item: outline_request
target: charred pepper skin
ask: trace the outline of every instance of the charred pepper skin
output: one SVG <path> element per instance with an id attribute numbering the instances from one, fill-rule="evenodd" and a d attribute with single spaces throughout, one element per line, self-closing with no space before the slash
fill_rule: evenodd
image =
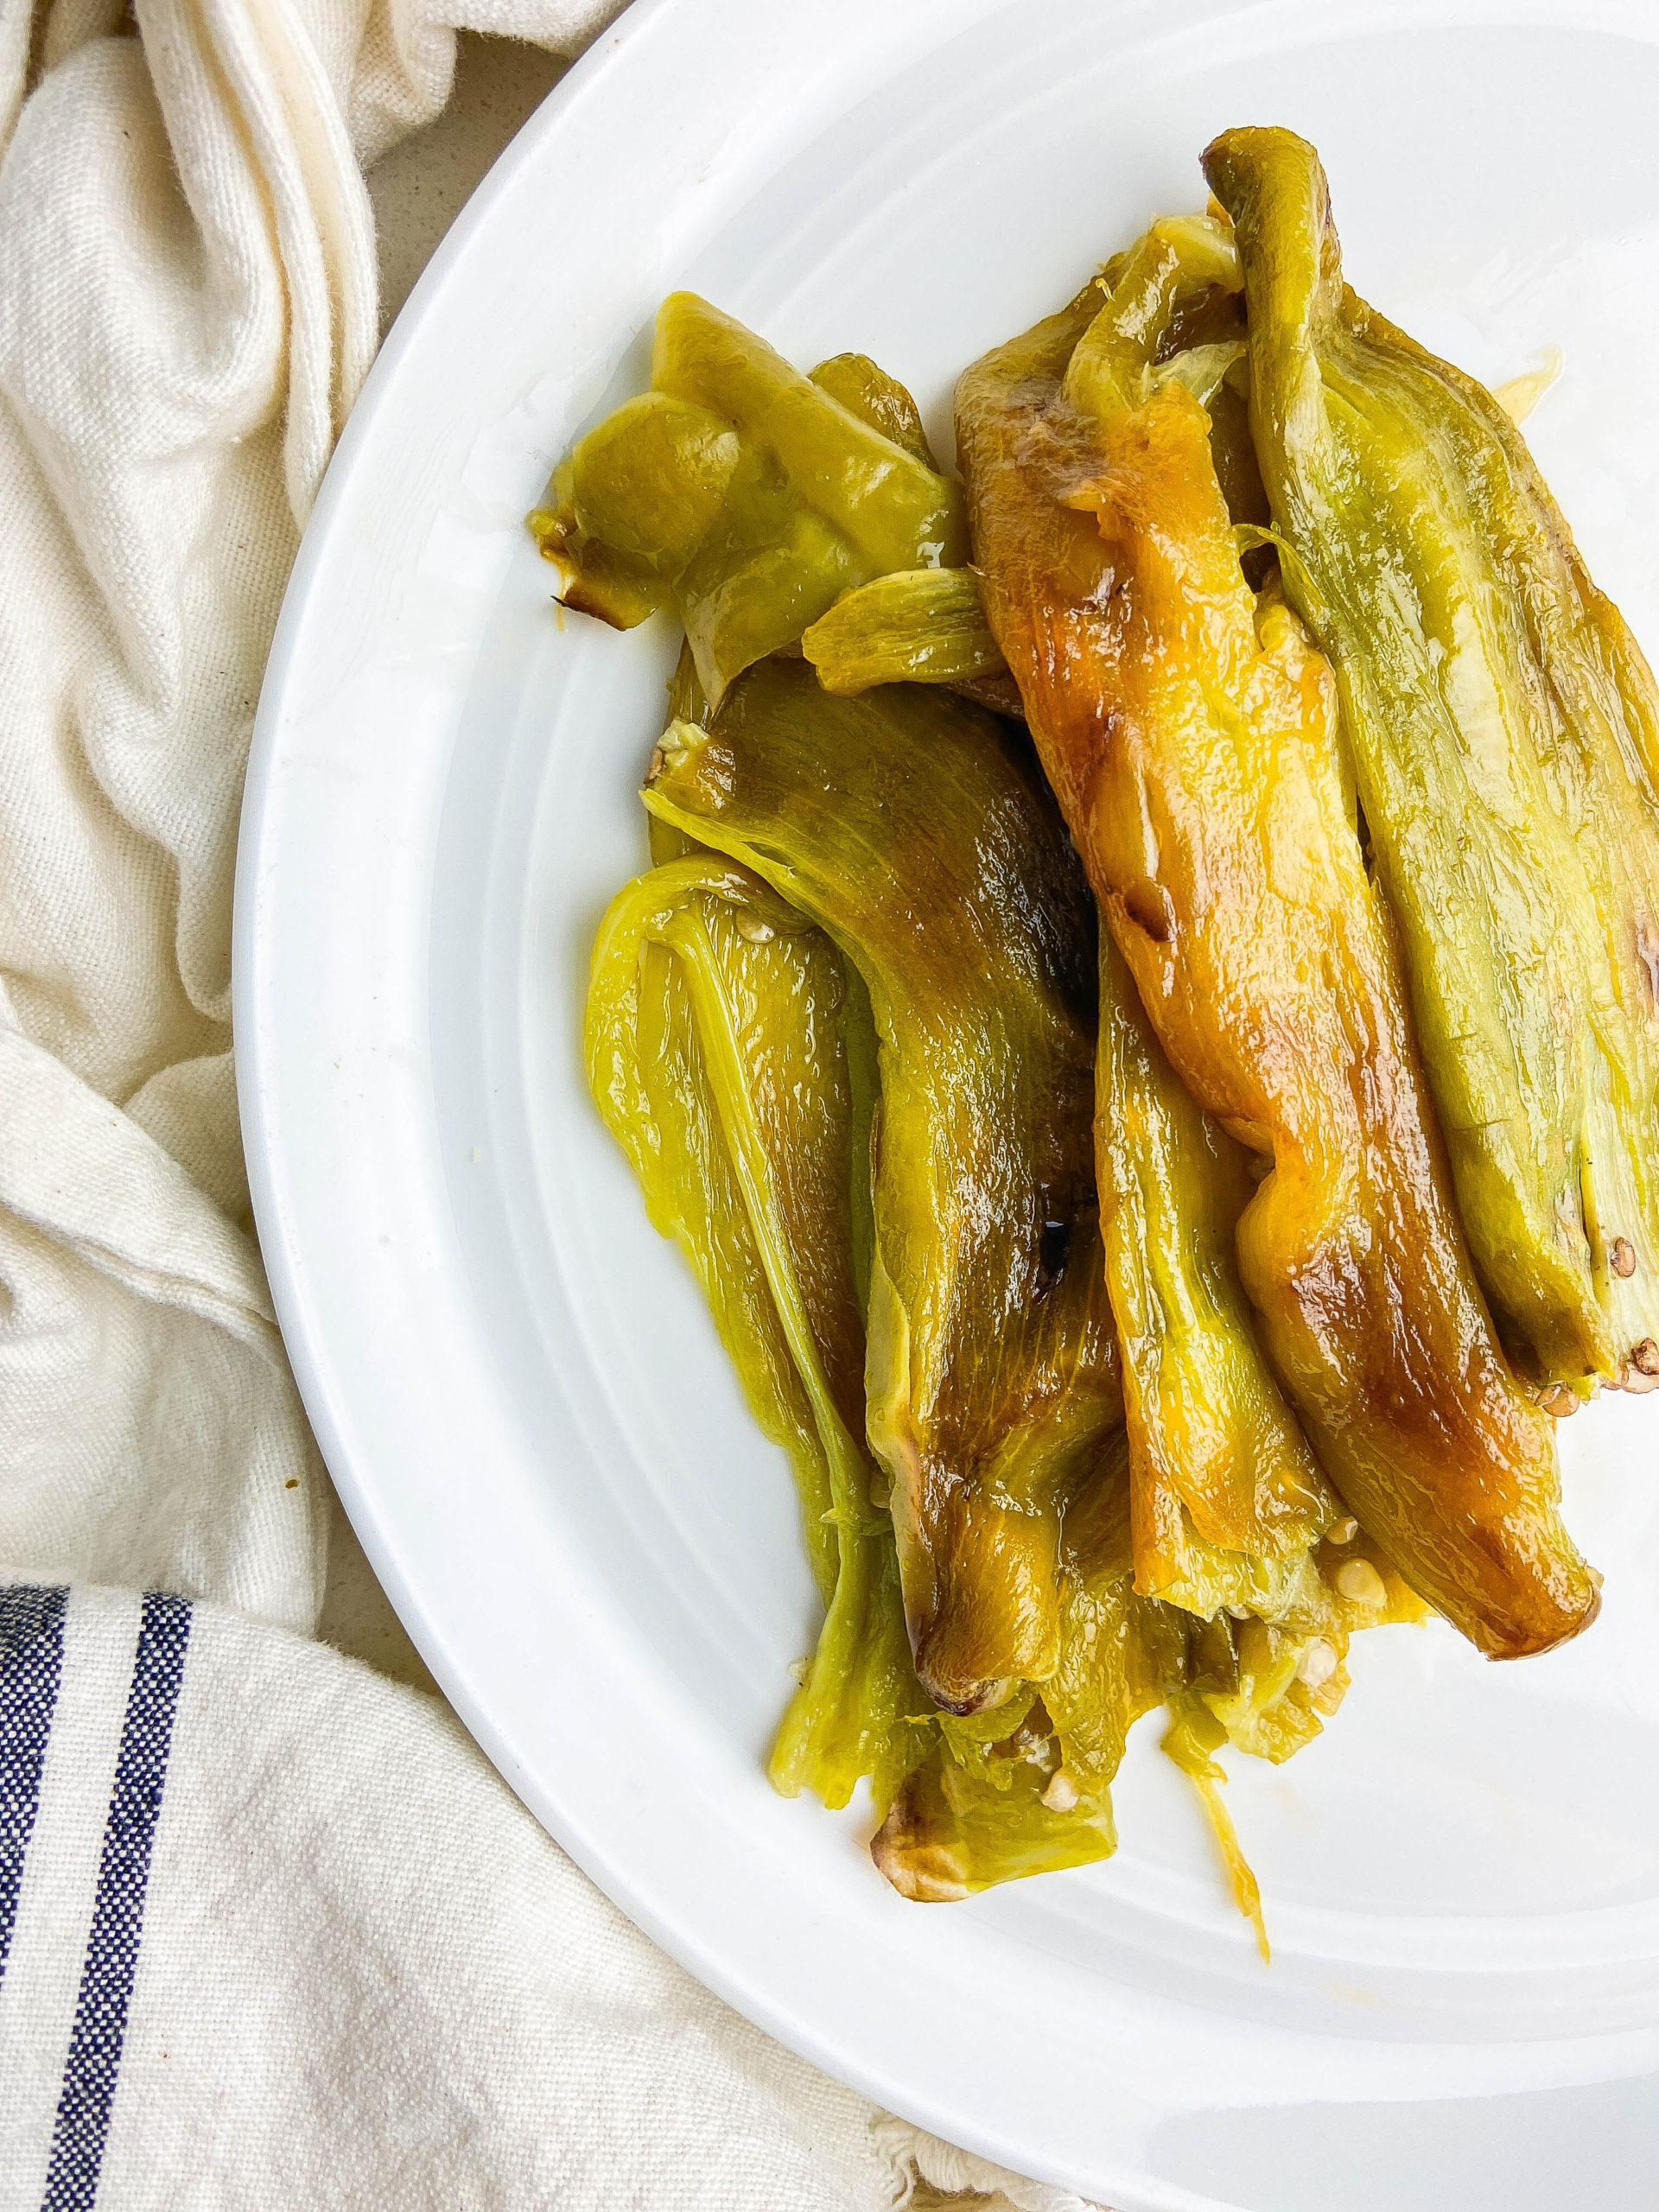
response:
<path id="1" fill-rule="evenodd" d="M 1205 410 L 1177 368 L 1160 375 L 1088 298 L 970 368 L 957 387 L 957 441 L 988 613 L 1021 690 L 1039 753 L 1160 1044 L 1198 1103 L 1274 1164 L 1238 1226 L 1239 1269 L 1275 1369 L 1332 1484 L 1408 1580 L 1487 1654 L 1510 1657 L 1550 1648 L 1594 1616 L 1598 1586 L 1560 1523 L 1552 1424 L 1516 1384 L 1495 1338 L 1471 1269 L 1407 1014 L 1390 918 L 1367 878 L 1342 779 L 1332 672 L 1280 597 L 1250 592 L 1214 467 Z"/>
<path id="2" fill-rule="evenodd" d="M 1015 1681 L 1053 1673 L 1060 1639 L 1059 1531 L 1066 1497 L 1093 1465 L 1122 1410 L 1100 1261 L 1091 1147 L 1096 937 L 1087 887 L 1048 792 L 1006 722 L 949 694 L 909 684 L 835 699 L 803 661 L 766 661 L 734 685 L 708 728 L 671 731 L 645 794 L 651 810 L 753 869 L 831 938 L 868 988 L 879 1040 L 880 1097 L 873 1148 L 874 1243 L 868 1325 L 868 1436 L 889 1472 L 906 1607 L 918 1677 L 942 1707 L 963 1714 L 1001 1704 Z"/>
<path id="3" fill-rule="evenodd" d="M 1399 923 L 1416 1026 L 1478 1272 L 1513 1358 L 1560 1410 L 1610 1382 L 1645 1389 L 1659 1366 L 1659 694 L 1618 612 L 1595 589 L 1519 433 L 1491 395 L 1388 324 L 1345 286 L 1325 177 L 1313 149 L 1286 130 L 1239 130 L 1220 137 L 1205 156 L 1205 175 L 1233 218 L 1248 300 L 1252 423 L 1290 599 L 1335 664 L 1355 775 L 1379 876 Z"/>

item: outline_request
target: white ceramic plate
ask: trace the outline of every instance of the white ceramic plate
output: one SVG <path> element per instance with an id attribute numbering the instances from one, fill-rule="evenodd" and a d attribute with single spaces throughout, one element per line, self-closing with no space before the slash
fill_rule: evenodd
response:
<path id="1" fill-rule="evenodd" d="M 1608 1580 L 1594 1633 L 1549 1659 L 1492 1669 L 1438 1629 L 1368 1637 L 1338 1722 L 1284 1771 L 1236 1761 L 1233 1808 L 1262 1883 L 1276 1955 L 1266 1971 L 1224 1896 L 1203 1823 L 1143 1723 L 1116 1793 L 1123 1847 L 1113 1862 L 943 1910 L 902 1904 L 870 1869 L 859 1822 L 772 1796 L 760 1762 L 814 1615 L 784 1463 L 753 1432 L 688 1274 L 658 1239 L 585 1095 L 575 1046 L 587 950 L 602 904 L 645 855 L 634 785 L 658 722 L 669 638 L 559 620 L 518 519 L 573 431 L 645 376 L 645 329 L 663 291 L 689 283 L 746 318 L 798 361 L 864 348 L 913 386 L 947 449 L 951 379 L 982 348 L 1044 313 L 1155 211 L 1202 204 L 1198 149 L 1232 122 L 1291 123 L 1323 149 L 1354 281 L 1420 335 L 1491 379 L 1561 346 L 1567 373 L 1529 430 L 1599 578 L 1659 646 L 1659 13 L 1645 0 L 661 0 L 635 8 L 563 85 L 491 176 L 404 313 L 353 418 L 303 547 L 272 656 L 249 779 L 237 909 L 238 1055 L 259 1227 L 291 1353 L 322 1447 L 375 1566 L 439 1680 L 513 1787 L 625 1910 L 710 1985 L 804 2054 L 945 2136 L 1135 2212 L 1227 2204 L 1257 2212 L 1536 2212 L 1659 2204 L 1659 1407 L 1599 1407 L 1567 1432 L 1570 1518 Z"/>

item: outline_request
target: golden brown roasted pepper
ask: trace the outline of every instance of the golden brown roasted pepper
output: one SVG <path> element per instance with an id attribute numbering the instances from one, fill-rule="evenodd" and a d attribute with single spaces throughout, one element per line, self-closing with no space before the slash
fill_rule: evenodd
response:
<path id="1" fill-rule="evenodd" d="M 957 437 L 991 623 L 1020 685 L 1040 753 L 1158 1039 L 1196 1102 L 1273 1165 L 1237 1226 L 1239 1268 L 1276 1370 L 1328 1474 L 1363 1525 L 1417 1590 L 1489 1654 L 1519 1656 L 1574 1634 L 1595 1612 L 1597 1586 L 1560 1523 L 1552 1426 L 1515 1384 L 1474 1281 L 1405 1007 L 1389 916 L 1367 878 L 1342 779 L 1333 678 L 1277 590 L 1255 596 L 1243 577 L 1198 392 L 1213 385 L 1214 360 L 1155 361 L 1173 305 L 1207 282 L 1236 284 L 1213 238 L 1183 280 L 1154 237 L 1091 321 L 1087 300 L 977 363 L 957 387 Z"/>
<path id="2" fill-rule="evenodd" d="M 963 1713 L 1001 1703 L 1014 1681 L 1052 1674 L 1059 1642 L 1058 1544 L 1064 1503 L 1122 1414 L 1098 1245 L 1091 1144 L 1096 944 L 1088 891 L 1047 791 L 1007 724 L 948 694 L 908 684 L 833 699 L 803 661 L 769 660 L 735 683 L 707 730 L 680 724 L 668 734 L 645 795 L 652 811 L 752 868 L 831 937 L 868 988 L 880 1039 L 880 1096 L 873 1153 L 874 1234 L 867 1370 L 868 1437 L 890 1472 L 906 1605 L 918 1674 L 940 1705 Z"/>
<path id="3" fill-rule="evenodd" d="M 1617 611 L 1595 588 L 1520 435 L 1492 397 L 1386 322 L 1344 286 L 1324 175 L 1312 147 L 1285 130 L 1236 130 L 1217 140 L 1205 157 L 1211 185 L 1234 216 L 1249 306 L 1253 421 L 1291 600 L 1333 660 L 1376 868 L 1399 922 L 1415 1020 L 1476 1265 L 1508 1344 L 1525 1371 L 1567 1409 L 1600 1380 L 1648 1385 L 1659 1363 L 1659 703 L 1649 668 Z"/>

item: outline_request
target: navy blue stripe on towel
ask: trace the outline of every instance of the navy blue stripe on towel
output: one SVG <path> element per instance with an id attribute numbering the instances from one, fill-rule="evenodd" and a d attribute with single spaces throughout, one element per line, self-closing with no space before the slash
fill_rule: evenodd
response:
<path id="1" fill-rule="evenodd" d="M 136 1971 L 152 1847 L 161 1806 L 191 1624 L 191 1604 L 182 1598 L 152 1592 L 144 1597 L 131 1684 L 122 1732 L 79 1997 L 54 2133 L 42 2212 L 91 2212 L 96 2195 Z"/>
<path id="2" fill-rule="evenodd" d="M 67 1589 L 20 1585 L 0 1589 L 0 1978 L 3 1978 L 14 1927 L 25 1856 L 37 1812 L 47 1745 L 61 1674 Z"/>

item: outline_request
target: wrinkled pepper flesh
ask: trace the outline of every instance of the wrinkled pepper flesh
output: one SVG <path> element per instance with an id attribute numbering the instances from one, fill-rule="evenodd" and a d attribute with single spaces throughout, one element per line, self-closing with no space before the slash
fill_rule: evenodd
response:
<path id="1" fill-rule="evenodd" d="M 671 605 L 679 613 L 706 698 L 717 704 L 728 683 L 754 662 L 789 646 L 847 590 L 891 571 L 959 565 L 967 552 L 960 485 L 935 469 L 913 401 L 864 356 L 837 355 L 809 378 L 755 334 L 690 292 L 666 298 L 657 316 L 651 391 L 626 402 L 582 437 L 556 469 L 529 526 L 542 553 L 560 571 L 562 602 L 625 629 Z"/>
<path id="2" fill-rule="evenodd" d="M 930 1703 L 911 1666 L 890 1518 L 872 1499 L 887 1485 L 860 1437 L 864 1359 L 861 1313 L 871 1261 L 869 1133 L 876 1078 L 874 1029 L 859 981 L 827 938 L 749 871 L 706 850 L 659 867 L 619 893 L 600 929 L 590 978 L 586 1039 L 593 1093 L 641 1182 L 654 1225 L 680 1245 L 698 1279 L 758 1422 L 793 1461 L 809 1553 L 828 1609 L 817 1649 L 779 1730 L 770 1774 L 784 1795 L 810 1789 L 834 1808 L 868 1775 L 880 1826 L 872 1850 L 887 1879 L 909 1898 L 933 1902 L 1104 1856 L 1115 1847 L 1109 1791 L 1133 1719 L 1187 1681 L 1187 1643 L 1180 1617 L 1134 1595 L 1128 1560 L 1121 1433 L 1090 1471 L 1065 1525 L 1059 1662 L 1046 1686 L 1016 1682 L 1001 1710 L 957 1720 Z"/>
<path id="3" fill-rule="evenodd" d="M 847 593 L 802 635 L 802 651 L 827 690 L 849 696 L 886 683 L 904 681 L 944 683 L 1001 712 L 1019 717 L 1024 710 L 984 614 L 976 576 L 969 569 L 897 571 Z"/>
<path id="4" fill-rule="evenodd" d="M 806 1548 L 828 1612 L 805 1680 L 789 1705 L 772 1758 L 772 1778 L 787 1795 L 810 1786 L 830 1807 L 845 1803 L 860 1777 L 872 1776 L 879 1802 L 890 1797 L 925 1746 L 910 1716 L 923 1708 L 906 1645 L 890 1522 L 870 1497 L 877 1473 L 863 1439 L 862 1283 L 870 1253 L 866 1181 L 853 1168 L 868 1149 L 875 1045 L 861 988 L 829 940 L 747 872 L 707 853 L 663 865 L 625 887 L 607 912 L 595 947 L 586 1016 L 586 1046 L 593 1094 L 641 1183 L 654 1226 L 677 1243 L 695 1271 L 760 1427 L 789 1453 L 800 1495 Z"/>
<path id="5" fill-rule="evenodd" d="M 967 371 L 957 389 L 957 440 L 989 620 L 1020 689 L 1040 755 L 1157 1040 L 1196 1103 L 1270 1166 L 1236 1224 L 1239 1270 L 1275 1371 L 1327 1476 L 1365 1531 L 1414 1588 L 1487 1653 L 1516 1656 L 1560 1643 L 1594 1615 L 1598 1588 L 1560 1522 L 1552 1425 L 1513 1378 L 1476 1283 L 1407 1012 L 1391 916 L 1368 878 L 1344 785 L 1332 673 L 1275 586 L 1252 591 L 1217 475 L 1203 397 L 1228 373 L 1212 340 L 1160 359 L 1160 341 L 1205 295 L 1239 288 L 1223 225 L 1198 236 L 1156 225 L 1103 296 L 1098 289 Z"/>
<path id="6" fill-rule="evenodd" d="M 1110 1855 L 1116 1841 L 1109 1792 L 1134 1719 L 1159 1704 L 1185 1680 L 1187 1634 L 1183 1617 L 1135 1593 L 1128 1536 L 1122 1435 L 1065 1516 L 1061 1556 L 1059 1664 L 1046 1683 L 1020 1685 L 1019 1694 L 994 1713 L 943 1721 L 925 1756 L 911 1770 L 871 1847 L 875 1863 L 896 1889 L 918 1901 L 945 1902 L 1032 1872 L 1083 1864 Z"/>
<path id="7" fill-rule="evenodd" d="M 1334 662 L 1361 805 L 1379 880 L 1398 923 L 1418 1033 L 1478 1273 L 1512 1357 L 1560 1411 L 1604 1382 L 1648 1388 L 1659 1370 L 1659 696 L 1625 623 L 1594 586 L 1516 428 L 1490 393 L 1396 330 L 1346 288 L 1322 168 L 1312 147 L 1286 130 L 1239 130 L 1219 137 L 1205 155 L 1205 174 L 1234 220 L 1248 305 L 1252 423 L 1291 601 Z"/>
<path id="8" fill-rule="evenodd" d="M 1257 1343 L 1234 1255 L 1235 1230 L 1254 1191 L 1243 1147 L 1198 1108 L 1174 1073 L 1141 1005 L 1135 982 L 1109 933 L 1103 931 L 1096 1135 L 1102 1229 L 1111 1301 L 1122 1351 L 1139 1586 L 1209 1619 L 1227 1607 L 1282 1623 L 1299 1615 L 1315 1626 L 1325 1598 L 1312 1559 L 1321 1535 L 1344 1516 Z"/>
<path id="9" fill-rule="evenodd" d="M 1096 930 L 1087 889 L 1052 801 L 1006 722 L 944 691 L 900 684 L 841 700 L 824 692 L 804 662 L 772 659 L 751 671 L 724 699 L 708 728 L 677 724 L 663 739 L 645 795 L 652 811 L 752 869 L 830 937 L 868 989 L 879 1041 L 879 1090 L 872 1153 L 874 1243 L 868 1315 L 867 1434 L 889 1473 L 906 1606 L 918 1675 L 940 1707 L 964 1713 L 1004 1703 L 1014 1681 L 1052 1674 L 1060 1633 L 1059 1532 L 1067 1498 L 1122 1414 L 1100 1255 L 1092 1153 Z"/>
<path id="10" fill-rule="evenodd" d="M 912 396 L 863 354 L 837 354 L 805 377 L 727 315 L 683 292 L 658 313 L 651 390 L 607 415 L 561 462 L 530 525 L 569 604 L 621 628 L 672 609 L 686 636 L 645 789 L 653 868 L 615 899 L 595 946 L 586 1026 L 590 1083 L 664 1231 L 689 1258 L 759 1423 L 791 1458 L 825 1620 L 772 1753 L 774 1783 L 841 1806 L 868 1778 L 877 1866 L 905 1897 L 941 1901 L 1113 1851 L 1111 1786 L 1136 1718 L 1166 1705 L 1165 1749 L 1203 1796 L 1238 1901 L 1267 1946 L 1256 1888 L 1217 1793 L 1224 1745 L 1279 1762 L 1307 1744 L 1342 1702 L 1353 1635 L 1433 1608 L 1494 1657 L 1548 1649 L 1594 1618 L 1598 1584 L 1561 1523 L 1552 1418 L 1605 1383 L 1659 1388 L 1659 691 L 1618 613 L 1597 593 L 1503 404 L 1391 327 L 1347 289 L 1318 156 L 1286 130 L 1236 130 L 1207 149 L 1211 213 L 1157 220 L 1063 311 L 970 368 L 956 395 L 960 483 L 940 472 Z"/>

